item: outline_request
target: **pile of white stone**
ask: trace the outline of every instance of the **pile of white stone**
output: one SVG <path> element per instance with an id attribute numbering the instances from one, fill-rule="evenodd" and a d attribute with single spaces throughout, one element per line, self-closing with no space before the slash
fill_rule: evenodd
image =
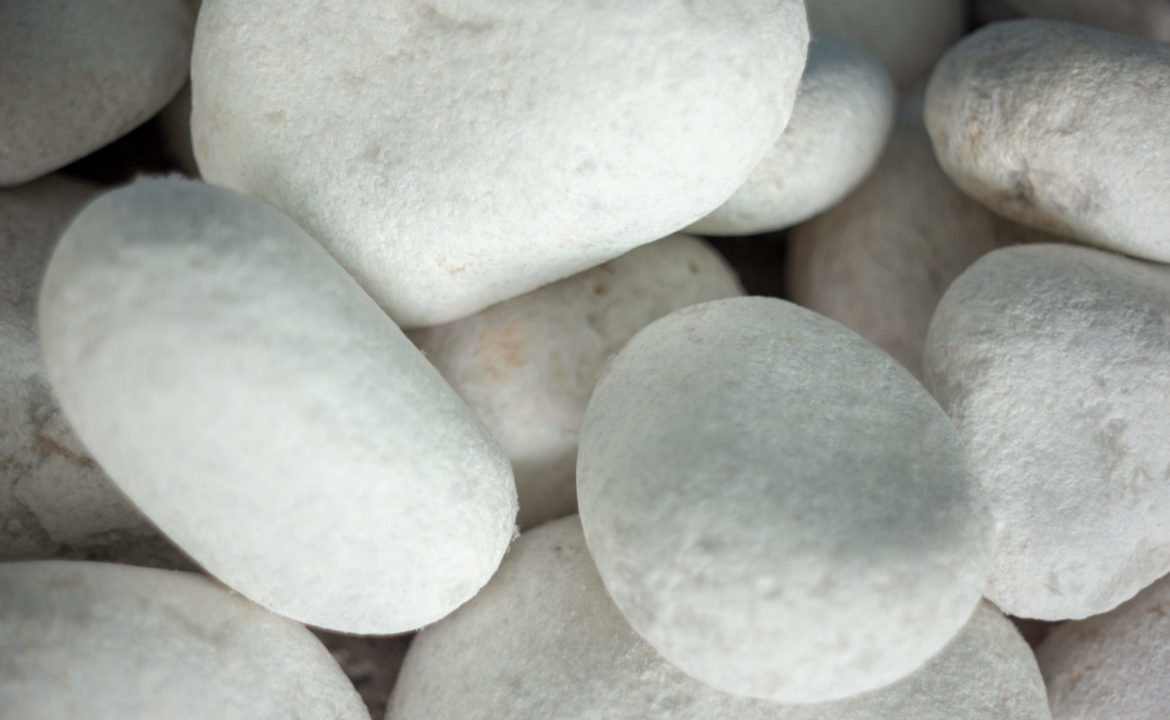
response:
<path id="1" fill-rule="evenodd" d="M 1154 0 L 1014 1 L 986 15 L 1032 14 L 970 30 L 962 0 L 53 0 L 0 1 L 0 719 L 257 718 L 515 720 L 1166 720 L 1170 715 L 1170 44 L 1170 5 Z M 80 180 L 69 165 L 149 121 L 184 176 L 144 176 L 115 189 Z M 746 296 L 736 270 L 704 239 L 764 234 L 746 242 L 787 243 L 786 298 Z M 1033 649 L 1012 620 L 1061 622 Z M 417 632 L 406 655 L 362 641 Z"/>

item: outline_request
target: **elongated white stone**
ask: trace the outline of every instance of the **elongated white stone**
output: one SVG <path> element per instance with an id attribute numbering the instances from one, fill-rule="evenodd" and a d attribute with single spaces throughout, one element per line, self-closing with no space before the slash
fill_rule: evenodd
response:
<path id="1" fill-rule="evenodd" d="M 329 249 L 401 326 L 426 326 L 447 322 L 599 264 L 683 228 L 727 200 L 769 149 L 788 122 L 806 56 L 808 33 L 802 0 L 604 0 L 597 2 L 458 0 L 348 0 L 322 12 L 316 0 L 205 1 L 200 13 L 192 65 L 194 148 L 201 172 L 208 181 L 245 191 L 279 206 Z"/>
<path id="2" fill-rule="evenodd" d="M 99 563 L 49 561 L 0 564 L 0 641 L 4 647 L 0 670 L 0 706 L 5 717 L 44 720 L 124 720 L 131 718 L 266 720 L 300 717 L 364 720 L 367 716 L 359 696 L 327 651 L 304 627 L 266 611 L 205 578 L 191 574 Z"/>
<path id="3" fill-rule="evenodd" d="M 668 660 L 692 676 L 726 692 L 787 702 L 816 702 L 840 699 L 886 685 L 910 674 L 941 649 L 968 619 L 979 600 L 990 561 L 992 529 L 985 496 L 969 471 L 960 441 L 945 414 L 914 378 L 887 355 L 839 324 L 790 303 L 770 298 L 738 298 L 700 304 L 669 315 L 640 331 L 609 365 L 592 397 L 582 429 L 578 459 L 578 496 L 584 532 L 605 585 L 634 629 Z"/>
<path id="4" fill-rule="evenodd" d="M 474 594 L 493 573 L 514 532 L 515 490 L 507 460 L 468 408 L 356 283 L 304 232 L 269 206 L 228 190 L 187 180 L 145 180 L 99 198 L 73 222 L 52 258 L 41 295 L 40 328 L 48 373 L 66 414 L 87 447 L 133 501 L 197 562 L 237 591 L 276 612 L 325 628 L 360 633 L 392 633 L 414 629 L 442 617 Z"/>
<path id="5" fill-rule="evenodd" d="M 972 467 L 990 497 L 997 528 L 997 551 L 986 595 L 1004 611 L 1017 616 L 1050 620 L 1080 618 L 1110 610 L 1170 570 L 1170 447 L 1166 440 L 1170 411 L 1170 268 L 1073 245 L 1039 244 L 1000 249 L 979 260 L 953 283 L 939 304 L 929 330 L 924 357 L 926 384 L 953 420 L 970 455 Z"/>

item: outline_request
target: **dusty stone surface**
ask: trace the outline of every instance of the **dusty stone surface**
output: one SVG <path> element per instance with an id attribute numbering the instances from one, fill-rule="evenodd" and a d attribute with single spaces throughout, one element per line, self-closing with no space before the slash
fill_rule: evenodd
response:
<path id="1" fill-rule="evenodd" d="M 1163 0 L 1009 0 L 1009 2 L 1030 16 L 1073 22 L 1148 38 L 1164 42 L 1170 42 L 1170 4 Z"/>
<path id="2" fill-rule="evenodd" d="M 0 10 L 0 186 L 20 184 L 55 170 L 111 142 L 151 117 L 175 95 L 186 78 L 194 20 L 190 4 L 184 0 L 4 0 Z"/>
<path id="3" fill-rule="evenodd" d="M 979 260 L 951 285 L 938 307 L 928 334 L 924 358 L 926 384 L 953 420 L 970 455 L 972 467 L 990 496 L 997 527 L 997 552 L 985 595 L 1010 615 L 1049 620 L 1080 618 L 1110 610 L 1170 570 L 1170 445 L 1166 441 L 1170 411 L 1170 268 L 1084 247 L 1042 244 L 1000 249 Z"/>
<path id="4" fill-rule="evenodd" d="M 605 363 L 643 326 L 673 311 L 699 302 L 743 294 L 734 274 L 718 254 L 699 239 L 675 235 L 640 248 L 607 263 L 450 324 L 411 333 L 411 337 L 500 442 L 514 468 L 520 506 L 518 520 L 521 530 L 576 511 L 576 454 L 579 430 L 593 387 Z"/>
<path id="5" fill-rule="evenodd" d="M 317 0 L 206 1 L 200 13 L 192 65 L 194 149 L 203 178 L 260 197 L 282 209 L 327 247 L 403 328 L 446 323 L 593 266 L 677 231 L 716 208 L 741 184 L 787 125 L 806 57 L 808 33 L 802 0 L 642 0 L 488 2 L 484 0 L 350 1 L 321 12 Z"/>
<path id="6" fill-rule="evenodd" d="M 825 35 L 814 37 L 789 126 L 738 190 L 724 204 L 688 228 L 687 232 L 718 236 L 755 234 L 783 229 L 803 221 L 831 207 L 845 196 L 873 170 L 889 137 L 895 116 L 896 92 L 888 72 L 878 59 L 861 48 Z"/>
<path id="7" fill-rule="evenodd" d="M 0 189 L 0 561 L 69 557 L 113 560 L 133 564 L 166 566 L 183 565 L 183 559 L 110 481 L 75 436 L 60 411 L 45 375 L 36 333 L 36 295 L 57 238 L 77 212 L 97 194 L 97 187 L 55 174 L 15 188 Z"/>
<path id="8" fill-rule="evenodd" d="M 192 720 L 214 717 L 226 720 L 281 720 L 294 717 L 309 717 L 366 720 L 366 713 L 356 692 L 325 649 L 304 627 L 266 611 L 205 578 L 185 573 L 98 563 L 48 561 L 0 564 L 0 633 L 5 649 L 0 664 L 0 704 L 6 717 L 69 720 L 81 717 L 104 720 L 153 717 Z"/>
<path id="9" fill-rule="evenodd" d="M 965 31 L 965 8 L 962 0 L 813 0 L 806 0 L 809 23 L 815 33 L 824 33 L 841 38 L 872 52 L 888 66 L 901 92 L 907 92 L 926 79 L 937 60 Z"/>
<path id="10" fill-rule="evenodd" d="M 1170 172 L 1170 46 L 1076 24 L 1042 20 L 1020 20 L 990 25 L 964 39 L 939 63 L 926 90 L 925 119 L 941 166 L 963 191 L 1004 216 L 1093 245 L 1152 260 L 1170 262 L 1170 203 L 1165 202 Z"/>
<path id="11" fill-rule="evenodd" d="M 669 661 L 690 675 L 725 692 L 786 702 L 817 702 L 840 699 L 889 684 L 911 674 L 953 638 L 977 605 L 990 563 L 992 528 L 986 498 L 969 470 L 960 440 L 943 411 L 917 382 L 890 357 L 839 324 L 788 302 L 769 298 L 737 298 L 699 304 L 667 316 L 641 330 L 612 361 L 597 385 L 582 428 L 578 459 L 578 502 L 586 538 L 606 587 L 633 628 Z"/>
<path id="12" fill-rule="evenodd" d="M 950 283 L 976 259 L 997 247 L 1052 237 L 1000 217 L 962 193 L 939 168 L 923 123 L 921 101 L 903 102 L 891 140 L 877 168 L 863 184 L 836 207 L 791 231 L 788 244 L 787 298 L 842 323 L 890 354 L 917 377 L 922 378 L 922 351 L 929 323 L 939 299 Z"/>
<path id="13" fill-rule="evenodd" d="M 516 494 L 508 461 L 471 411 L 382 311 L 312 238 L 270 206 L 232 191 L 176 178 L 139 181 L 96 200 L 71 224 L 53 255 L 40 296 L 39 325 L 48 377 L 78 435 L 137 506 L 210 573 L 263 607 L 316 626 L 353 633 L 390 634 L 408 631 L 439 619 L 472 596 L 490 578 L 515 531 Z"/>
<path id="14" fill-rule="evenodd" d="M 1156 720 L 1170 715 L 1170 576 L 1159 580 L 1122 605 L 1107 613 L 1062 625 L 1053 632 L 1036 651 L 1047 689 L 1054 720 Z"/>

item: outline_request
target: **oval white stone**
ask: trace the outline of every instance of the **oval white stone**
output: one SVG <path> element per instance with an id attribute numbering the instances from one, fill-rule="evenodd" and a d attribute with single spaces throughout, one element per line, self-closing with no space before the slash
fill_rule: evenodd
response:
<path id="1" fill-rule="evenodd" d="M 625 720 L 709 720 L 716 717 L 750 720 L 1049 720 L 1044 687 L 1031 650 L 1009 620 L 985 601 L 955 639 L 921 669 L 895 685 L 845 700 L 811 705 L 787 705 L 726 694 L 702 684 L 667 663 L 631 629 L 608 596 L 587 549 L 578 518 L 569 516 L 528 532 L 513 545 L 499 571 L 479 595 L 449 617 L 420 633 L 412 642 L 386 720 L 486 720 L 494 718 L 582 720 L 601 717 Z M 475 639 L 475 653 L 466 652 L 469 637 Z"/>
<path id="2" fill-rule="evenodd" d="M 1170 46 L 1084 26 L 1054 21 L 1020 20 L 990 25 L 960 42 L 938 65 L 927 88 L 925 118 L 940 164 L 961 189 L 1003 216 L 1094 245 L 1151 260 L 1170 262 L 1170 202 L 1165 201 L 1170 182 Z"/>
<path id="3" fill-rule="evenodd" d="M 810 27 L 816 34 L 825 33 L 845 40 L 873 52 L 890 70 L 901 92 L 908 92 L 927 78 L 936 61 L 964 33 L 966 8 L 962 0 L 806 0 Z"/>
<path id="4" fill-rule="evenodd" d="M 1047 687 L 1054 720 L 1159 720 L 1170 716 L 1170 576 L 1166 576 L 1109 613 L 1060 625 L 1037 649 L 1037 656 Z"/>
<path id="5" fill-rule="evenodd" d="M 953 420 L 971 456 L 972 467 L 989 494 L 997 526 L 997 552 L 986 595 L 1008 614 L 1051 621 L 1106 612 L 1170 570 L 1170 443 L 1166 443 L 1170 411 L 1170 269 L 1083 247 L 1043 244 L 1001 249 L 983 257 L 955 281 L 941 300 L 929 330 L 924 357 L 926 383 Z"/>
<path id="6" fill-rule="evenodd" d="M 981 255 L 1001 246 L 1049 236 L 997 216 L 959 191 L 938 166 L 921 117 L 922 102 L 908 101 L 902 105 L 890 144 L 873 174 L 852 194 L 831 210 L 790 231 L 786 272 L 788 298 L 847 326 L 890 354 L 917 377 L 922 377 L 922 349 L 935 306 L 952 280 Z"/>
<path id="7" fill-rule="evenodd" d="M 979 599 L 990 560 L 992 529 L 985 496 L 968 470 L 960 440 L 939 406 L 898 363 L 843 326 L 795 305 L 771 298 L 741 298 L 704 303 L 675 313 L 644 328 L 613 360 L 596 388 L 582 428 L 578 460 L 578 492 L 583 528 L 604 583 L 632 627 L 669 661 L 696 678 L 726 692 L 787 702 L 817 702 L 844 698 L 904 678 L 942 648 L 970 616 Z"/>
<path id="8" fill-rule="evenodd" d="M 20 184 L 52 171 L 111 142 L 152 116 L 174 96 L 186 78 L 194 20 L 187 0 L 5 0 L 0 3 L 0 186 Z"/>
<path id="9" fill-rule="evenodd" d="M 699 302 L 743 294 L 734 274 L 716 252 L 695 237 L 675 236 L 644 246 L 605 264 L 449 324 L 412 333 L 412 339 L 466 401 L 502 445 L 514 468 L 520 505 L 518 524 L 523 529 L 576 511 L 576 454 L 579 430 L 593 387 L 605 363 L 643 326 L 675 310 Z"/>
<path id="10" fill-rule="evenodd" d="M 468 408 L 384 314 L 309 236 L 272 208 L 228 190 L 182 180 L 149 180 L 112 192 L 88 207 L 66 232 L 50 263 L 41 296 L 40 328 L 49 378 L 80 438 L 129 497 L 195 560 L 234 589 L 270 609 L 310 624 L 349 632 L 385 634 L 410 630 L 439 619 L 473 595 L 493 573 L 514 532 L 516 497 L 508 462 Z"/>
<path id="11" fill-rule="evenodd" d="M 0 631 L 5 659 L 0 664 L 0 705 L 4 717 L 43 720 L 122 720 L 153 717 L 171 720 L 275 720 L 294 717 L 364 720 L 367 716 L 359 696 L 326 650 L 304 627 L 270 613 L 202 577 L 191 574 L 99 563 L 49 561 L 0 564 Z"/>
<path id="12" fill-rule="evenodd" d="M 826 35 L 819 35 L 810 43 L 808 61 L 788 127 L 739 189 L 721 206 L 687 229 L 691 232 L 707 235 L 745 235 L 780 230 L 810 218 L 835 204 L 868 175 L 878 161 L 893 124 L 896 95 L 889 73 L 878 59 L 862 49 Z"/>
<path id="13" fill-rule="evenodd" d="M 36 301 L 43 274 L 60 233 L 86 202 L 91 200 L 99 188 L 61 175 L 52 175 L 18 187 L 0 189 L 0 561 L 68 556 L 110 559 L 134 564 L 171 565 L 181 561 L 180 556 L 107 478 L 65 422 L 45 376 L 36 331 Z"/>
<path id="14" fill-rule="evenodd" d="M 806 55 L 808 33 L 802 0 L 639 0 L 489 2 L 485 0 L 351 0 L 321 12 L 317 0 L 206 1 L 200 14 L 192 63 L 194 148 L 201 172 L 206 179 L 256 195 L 283 209 L 329 249 L 401 326 L 445 323 L 595 265 L 683 228 L 720 205 L 744 180 L 787 125 Z"/>

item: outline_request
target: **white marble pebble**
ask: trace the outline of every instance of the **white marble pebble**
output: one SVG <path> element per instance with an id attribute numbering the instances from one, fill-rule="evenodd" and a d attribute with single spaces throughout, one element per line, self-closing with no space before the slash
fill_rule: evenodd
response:
<path id="1" fill-rule="evenodd" d="M 984 256 L 953 283 L 941 301 L 930 326 L 924 356 L 926 384 L 950 415 L 970 455 L 972 467 L 990 496 L 997 527 L 997 552 L 985 595 L 1007 613 L 1021 617 L 1054 620 L 1084 617 L 1110 610 L 1170 570 L 1170 325 L 1170 268 L 1088 248 L 1067 245 L 1045 244 L 1005 248 Z"/>
<path id="2" fill-rule="evenodd" d="M 814 33 L 832 35 L 864 48 L 875 54 L 890 70 L 900 91 L 909 92 L 926 79 L 937 60 L 965 32 L 965 3 L 961 0 L 806 0 L 809 23 Z"/>
<path id="3" fill-rule="evenodd" d="M 1037 648 L 1037 656 L 1047 687 L 1054 720 L 1163 720 L 1170 716 L 1170 576 L 1166 576 L 1110 612 L 1060 626 Z"/>
<path id="4" fill-rule="evenodd" d="M 474 594 L 490 578 L 514 533 L 516 494 L 508 461 L 468 408 L 368 296 L 308 235 L 269 206 L 232 191 L 182 179 L 144 180 L 106 195 L 89 206 L 66 231 L 50 263 L 41 295 L 40 331 L 49 379 L 80 438 L 116 482 L 153 521 L 201 565 L 232 588 L 273 611 L 326 629 L 385 635 L 411 630 L 441 618 Z"/>
<path id="5" fill-rule="evenodd" d="M 18 187 L 0 189 L 0 561 L 47 558 L 57 556 L 98 557 L 136 564 L 170 565 L 179 560 L 179 556 L 109 480 L 74 435 L 62 415 L 45 376 L 36 334 L 36 301 L 41 280 L 58 237 L 75 214 L 97 194 L 97 187 L 60 175 L 52 175 Z"/>
<path id="6" fill-rule="evenodd" d="M 367 713 L 355 690 L 324 647 L 303 626 L 270 613 L 202 577 L 193 574 L 100 563 L 47 561 L 0 564 L 0 717 L 33 720 L 126 720 L 130 718 L 165 718 L 169 720 L 283 720 L 296 717 L 365 720 Z"/>
<path id="7" fill-rule="evenodd" d="M 669 661 L 690 675 L 728 693 L 806 704 L 839 699 L 886 685 L 912 673 L 953 638 L 977 605 L 990 563 L 992 528 L 986 498 L 968 468 L 960 440 L 942 410 L 908 372 L 871 344 L 835 322 L 787 302 L 770 298 L 737 298 L 699 304 L 667 316 L 641 330 L 611 362 L 593 394 L 582 429 L 578 458 L 578 502 L 586 538 L 606 587 L 633 628 Z"/>
<path id="8" fill-rule="evenodd" d="M 1011 4 L 1030 16 L 1075 22 L 1170 43 L 1170 4 L 1164 0 L 1009 0 Z"/>
<path id="9" fill-rule="evenodd" d="M 579 429 L 595 382 L 605 363 L 643 326 L 675 310 L 698 302 L 739 295 L 744 291 L 722 257 L 702 241 L 687 236 L 673 236 L 642 247 L 605 264 L 449 324 L 410 333 L 412 339 L 466 401 L 501 444 L 513 465 L 519 498 L 518 524 L 523 529 L 576 511 L 576 453 Z"/>
<path id="10" fill-rule="evenodd" d="M 722 693 L 699 682 L 667 663 L 630 628 L 607 594 L 586 547 L 579 520 L 570 516 L 529 531 L 514 544 L 496 576 L 479 595 L 451 616 L 425 630 L 412 642 L 386 720 L 470 720 L 506 717 L 521 720 L 555 717 L 564 720 L 607 718 L 635 720 L 708 720 L 713 717 L 755 720 L 1049 720 L 1044 687 L 1032 652 L 1008 619 L 984 601 L 954 640 L 918 671 L 894 685 L 845 700 L 809 705 L 787 705 Z M 467 652 L 469 639 L 474 639 L 475 652 Z"/>
<path id="11" fill-rule="evenodd" d="M 0 186 L 23 183 L 63 166 L 111 142 L 151 117 L 174 96 L 186 79 L 194 19 L 187 0 L 4 0 L 0 5 Z"/>
<path id="12" fill-rule="evenodd" d="M 992 24 L 964 39 L 938 64 L 926 92 L 925 119 L 941 166 L 964 191 L 1003 216 L 1094 245 L 1151 260 L 1170 261 L 1170 203 L 1165 201 L 1170 182 L 1170 46 L 1080 25 L 1046 20 L 1023 20 Z"/>
<path id="13" fill-rule="evenodd" d="M 824 34 L 814 37 L 791 120 L 781 136 L 740 188 L 722 205 L 686 231 L 706 235 L 747 235 L 778 230 L 797 224 L 833 206 L 868 175 L 876 164 L 892 128 L 897 95 L 888 71 L 876 57 L 858 47 Z"/>
<path id="14" fill-rule="evenodd" d="M 889 145 L 876 169 L 859 188 L 831 210 L 793 229 L 789 235 L 786 274 L 787 298 L 842 323 L 890 354 L 917 377 L 921 379 L 923 343 L 935 306 L 950 282 L 976 259 L 997 247 L 1051 236 L 999 217 L 962 193 L 939 168 L 922 120 L 922 101 L 903 101 Z"/>
<path id="15" fill-rule="evenodd" d="M 203 178 L 262 198 L 283 209 L 331 251 L 403 328 L 442 324 L 578 272 L 677 231 L 716 208 L 741 184 L 787 125 L 806 57 L 808 32 L 802 0 L 640 0 L 489 2 L 485 0 L 354 0 L 321 11 L 317 0 L 206 1 L 200 14 L 192 63 L 194 149 Z"/>

